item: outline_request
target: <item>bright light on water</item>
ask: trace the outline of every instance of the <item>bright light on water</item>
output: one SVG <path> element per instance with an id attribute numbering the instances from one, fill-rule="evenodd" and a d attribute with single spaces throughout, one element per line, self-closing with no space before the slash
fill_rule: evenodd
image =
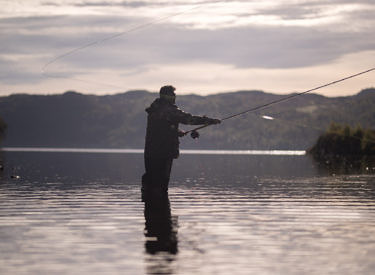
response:
<path id="1" fill-rule="evenodd" d="M 47 152 L 56 153 L 60 152 L 67 153 L 102 153 L 125 154 L 143 154 L 144 150 L 142 149 L 114 149 L 92 148 L 54 148 L 32 147 L 7 147 L 2 150 L 8 152 Z M 305 155 L 307 153 L 302 150 L 180 150 L 181 154 L 213 155 L 262 155 L 297 156 Z"/>

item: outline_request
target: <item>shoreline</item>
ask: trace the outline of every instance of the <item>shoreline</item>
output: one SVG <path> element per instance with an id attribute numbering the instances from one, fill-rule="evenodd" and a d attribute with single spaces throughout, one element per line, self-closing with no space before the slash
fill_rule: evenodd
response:
<path id="1" fill-rule="evenodd" d="M 110 148 L 69 148 L 47 147 L 2 147 L 0 151 L 7 152 L 31 152 L 72 153 L 100 153 L 123 154 L 143 154 L 144 150 L 142 149 L 124 149 L 116 148 L 118 149 Z M 209 155 L 260 155 L 283 156 L 302 156 L 306 155 L 306 150 L 218 150 L 181 149 L 179 153 L 184 154 Z"/>

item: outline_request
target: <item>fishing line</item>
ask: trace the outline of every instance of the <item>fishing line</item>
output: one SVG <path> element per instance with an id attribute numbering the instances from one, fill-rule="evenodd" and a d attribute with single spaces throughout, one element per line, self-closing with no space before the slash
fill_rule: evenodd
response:
<path id="1" fill-rule="evenodd" d="M 102 43 L 119 37 L 139 30 L 147 28 L 171 18 L 187 13 L 202 6 L 203 5 L 196 5 L 191 8 L 164 17 L 160 17 L 156 19 L 134 27 L 129 29 L 122 32 L 117 33 L 101 39 L 97 40 L 91 42 L 70 50 L 59 55 L 54 58 L 48 62 L 44 64 L 44 65 L 41 69 L 42 75 L 48 78 L 59 78 L 72 79 L 83 82 L 90 83 L 94 83 L 113 87 L 123 89 L 123 87 L 118 86 L 102 82 L 93 81 L 70 77 L 58 76 L 46 73 L 49 66 L 77 52 Z"/>
<path id="2" fill-rule="evenodd" d="M 368 73 L 375 70 L 375 67 L 355 74 L 327 83 L 322 85 L 299 93 L 293 94 L 283 98 L 266 103 L 243 111 L 223 118 L 220 120 L 223 121 L 245 114 L 261 110 L 268 108 L 273 105 L 282 102 L 290 100 L 293 98 L 297 97 L 322 88 L 333 85 L 358 76 L 364 74 Z M 205 124 L 205 125 L 195 128 L 185 132 L 185 134 L 191 133 L 192 137 L 195 138 L 192 136 L 197 136 L 197 130 L 199 130 L 207 127 L 213 124 Z"/>
<path id="3" fill-rule="evenodd" d="M 116 85 L 101 82 L 88 80 L 70 77 L 56 76 L 47 73 L 48 67 L 53 64 L 60 60 L 77 52 L 99 44 L 119 37 L 151 26 L 159 23 L 166 20 L 189 12 L 203 5 L 197 5 L 190 8 L 174 14 L 163 17 L 158 18 L 149 22 L 139 25 L 122 32 L 117 33 L 101 39 L 93 41 L 68 51 L 64 53 L 57 56 L 48 62 L 44 64 L 41 70 L 43 76 L 50 78 L 61 78 L 72 79 L 83 82 L 99 84 L 114 87 L 121 89 L 124 88 Z M 375 67 L 370 69 L 354 74 L 338 80 L 333 81 L 297 94 L 293 94 L 284 98 L 277 100 L 245 110 L 241 112 L 222 118 L 221 121 L 227 120 L 244 114 L 254 112 L 260 110 L 265 109 L 275 104 L 282 102 L 287 101 L 291 99 L 325 87 L 333 85 L 375 70 Z M 186 134 L 191 133 L 197 133 L 196 131 L 207 127 L 213 124 L 207 124 L 190 130 L 184 133 Z"/>

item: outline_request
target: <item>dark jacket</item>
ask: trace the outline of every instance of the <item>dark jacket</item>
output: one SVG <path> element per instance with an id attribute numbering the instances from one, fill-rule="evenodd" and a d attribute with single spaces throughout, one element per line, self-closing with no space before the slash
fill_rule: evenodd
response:
<path id="1" fill-rule="evenodd" d="M 206 117 L 194 116 L 179 109 L 176 105 L 171 103 L 166 100 L 157 98 L 146 111 L 148 113 L 145 149 L 144 153 L 146 158 L 177 158 L 179 155 L 179 144 L 178 135 L 179 131 L 178 127 L 180 123 L 184 124 L 197 125 L 209 123 L 210 119 Z"/>

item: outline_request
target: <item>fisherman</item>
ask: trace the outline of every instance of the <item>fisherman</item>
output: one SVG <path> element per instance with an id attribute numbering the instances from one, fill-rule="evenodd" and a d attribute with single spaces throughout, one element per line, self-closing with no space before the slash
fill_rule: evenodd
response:
<path id="1" fill-rule="evenodd" d="M 147 128 L 144 155 L 145 167 L 145 173 L 142 177 L 142 192 L 155 191 L 162 193 L 167 193 L 173 159 L 178 158 L 179 154 L 179 137 L 183 137 L 186 133 L 178 129 L 179 123 L 193 125 L 202 125 L 217 124 L 221 122 L 219 119 L 198 116 L 194 116 L 179 109 L 175 104 L 176 95 L 174 91 L 177 89 L 170 85 L 161 87 L 160 92 L 160 96 L 145 110 L 148 114 L 147 123 Z"/>

